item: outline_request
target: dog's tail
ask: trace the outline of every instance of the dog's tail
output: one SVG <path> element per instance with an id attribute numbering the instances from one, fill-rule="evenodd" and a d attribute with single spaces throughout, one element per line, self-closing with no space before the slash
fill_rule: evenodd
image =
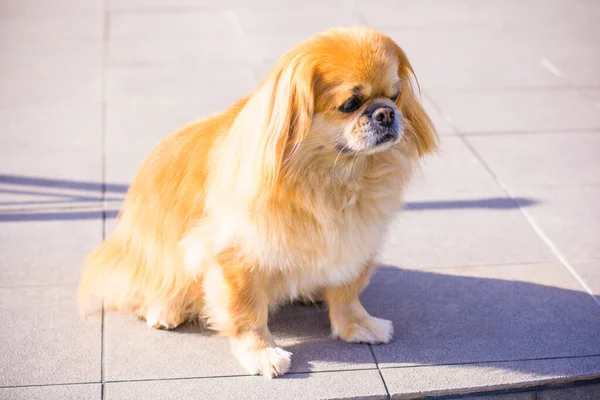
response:
<path id="1" fill-rule="evenodd" d="M 79 307 L 81 313 L 84 317 L 92 313 L 101 311 L 103 305 L 106 309 L 129 311 L 135 311 L 141 303 L 135 277 L 137 271 L 142 267 L 143 257 L 135 257 L 135 250 L 126 238 L 117 230 L 110 236 L 94 251 L 90 255 L 85 262 L 82 275 L 78 289 Z"/>

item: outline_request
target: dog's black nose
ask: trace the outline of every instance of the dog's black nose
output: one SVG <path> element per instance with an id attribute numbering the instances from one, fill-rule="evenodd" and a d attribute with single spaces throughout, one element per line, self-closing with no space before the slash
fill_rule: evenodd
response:
<path id="1" fill-rule="evenodd" d="M 373 111 L 372 119 L 377 122 L 381 125 L 385 127 L 391 126 L 394 120 L 395 114 L 393 108 L 386 106 L 382 106 Z"/>

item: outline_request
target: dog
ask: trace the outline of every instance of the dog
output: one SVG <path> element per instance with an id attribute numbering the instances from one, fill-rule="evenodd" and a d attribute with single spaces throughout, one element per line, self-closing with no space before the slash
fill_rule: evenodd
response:
<path id="1" fill-rule="evenodd" d="M 367 27 L 335 28 L 307 39 L 281 56 L 254 92 L 218 114 L 193 122 L 163 139 L 143 162 L 127 194 L 115 231 L 91 254 L 85 264 L 79 288 L 80 305 L 86 313 L 93 298 L 102 298 L 106 309 L 134 312 L 154 328 L 173 329 L 187 320 L 203 320 L 212 329 L 230 338 L 232 351 L 248 372 L 271 378 L 289 371 L 292 354 L 276 346 L 268 327 L 268 313 L 279 305 L 297 299 L 324 300 L 328 307 L 333 336 L 346 342 L 387 343 L 393 338 L 392 322 L 371 316 L 360 303 L 359 295 L 368 283 L 388 224 L 402 206 L 402 194 L 421 158 L 437 149 L 438 137 L 432 123 L 417 98 L 414 73 L 405 53 L 391 38 Z"/>

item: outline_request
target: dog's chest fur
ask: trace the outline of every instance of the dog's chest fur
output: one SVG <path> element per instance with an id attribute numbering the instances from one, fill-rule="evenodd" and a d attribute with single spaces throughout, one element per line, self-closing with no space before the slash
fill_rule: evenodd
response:
<path id="1" fill-rule="evenodd" d="M 402 190 L 409 177 L 410 171 L 409 161 L 403 158 L 387 166 L 366 174 L 361 181 L 355 184 L 325 186 L 309 192 L 301 202 L 305 208 L 290 206 L 270 210 L 268 217 L 254 224 L 245 240 L 247 252 L 256 258 L 261 271 L 281 281 L 282 292 L 279 297 L 294 297 L 307 295 L 322 287 L 340 285 L 357 277 L 365 263 L 373 259 L 382 243 L 388 224 L 393 216 L 401 208 Z"/>
<path id="2" fill-rule="evenodd" d="M 243 260 L 252 260 L 252 273 L 261 274 L 272 291 L 272 297 L 278 300 L 307 296 L 324 287 L 338 286 L 355 278 L 359 275 L 364 264 L 373 260 L 382 243 L 387 226 L 393 216 L 401 207 L 403 189 L 409 180 L 412 167 L 410 160 L 398 151 L 376 166 L 365 170 L 359 180 L 348 182 L 320 182 L 291 190 L 283 190 L 283 196 L 251 215 L 246 212 L 232 209 L 212 217 L 194 231 L 186 241 L 186 267 L 200 273 L 206 261 L 219 252 L 234 246 Z"/>

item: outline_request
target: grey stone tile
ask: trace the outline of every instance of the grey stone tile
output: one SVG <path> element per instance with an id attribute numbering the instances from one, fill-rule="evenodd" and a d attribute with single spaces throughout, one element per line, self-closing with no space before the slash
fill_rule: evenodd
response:
<path id="1" fill-rule="evenodd" d="M 448 122 L 445 118 L 437 109 L 434 105 L 429 98 L 427 98 L 426 94 L 422 94 L 420 98 L 421 103 L 434 125 L 438 134 L 442 136 L 454 135 L 454 129 Z"/>
<path id="2" fill-rule="evenodd" d="M 45 109 L 22 109 L 0 110 L 0 124 L 1 128 L 0 143 L 0 149 L 4 152 L 18 152 L 25 153 L 31 149 L 51 151 L 70 150 L 75 150 L 93 152 L 101 152 L 102 140 L 102 110 L 100 106 L 80 107 L 55 108 L 51 110 Z"/>
<path id="3" fill-rule="evenodd" d="M 109 104 L 107 108 L 106 121 L 106 178 L 108 182 L 117 183 L 128 183 L 132 181 L 142 162 L 151 150 L 165 137 L 190 122 L 203 118 L 228 107 L 231 103 L 226 100 L 203 105 L 185 104 L 170 105 L 166 104 L 141 104 L 137 106 L 115 105 Z"/>
<path id="4" fill-rule="evenodd" d="M 597 223 L 600 219 L 600 210 L 598 206 L 600 199 L 600 186 L 592 186 L 548 188 L 516 192 L 520 193 L 531 193 L 540 199 L 540 206 L 532 207 L 527 210 L 537 224 L 567 259 L 575 260 L 589 258 L 600 258 L 600 227 Z"/>
<path id="5" fill-rule="evenodd" d="M 220 10 L 177 10 L 169 12 L 143 12 L 113 13 L 110 18 L 109 33 L 109 39 L 122 38 L 138 39 L 145 41 L 157 38 L 188 38 L 197 36 L 219 38 L 219 40 L 235 38 L 235 34 L 227 12 Z"/>
<path id="6" fill-rule="evenodd" d="M 461 398 L 469 400 L 536 400 L 534 393 L 528 393 L 524 392 L 524 393 L 489 394 L 485 394 L 473 396 L 466 396 Z"/>
<path id="7" fill-rule="evenodd" d="M 200 11 L 208 9 L 234 9 L 260 7 L 281 7 L 282 3 L 277 0 L 253 0 L 249 2 L 245 0 L 225 0 L 217 2 L 210 0 L 175 0 L 167 2 L 163 0 L 109 0 L 109 9 L 117 11 L 138 11 L 142 10 L 163 11 L 176 10 L 180 11 L 189 10 L 196 10 Z M 305 5 L 317 6 L 323 4 L 322 0 L 306 0 L 302 3 Z M 346 0 L 329 0 L 327 4 L 335 4 L 341 6 L 347 6 Z"/>
<path id="8" fill-rule="evenodd" d="M 446 27 L 454 25 L 484 24 L 488 21 L 485 13 L 472 8 L 463 0 L 438 0 L 402 1 L 388 0 L 379 1 L 375 4 L 366 0 L 358 0 L 353 2 L 354 7 L 364 16 L 367 23 L 377 28 L 400 27 L 404 26 L 415 27 L 442 26 Z"/>
<path id="9" fill-rule="evenodd" d="M 107 72 L 107 93 L 108 103 L 114 107 L 136 107 L 148 105 L 162 105 L 166 108 L 174 108 L 184 104 L 189 107 L 191 105 L 207 105 L 222 104 L 229 105 L 238 99 L 248 95 L 258 83 L 249 67 L 244 67 L 238 64 L 222 65 L 202 68 L 186 66 L 159 66 L 139 68 L 132 67 L 110 68 Z"/>
<path id="10" fill-rule="evenodd" d="M 108 61 L 110 65 L 116 66 L 181 65 L 212 65 L 219 66 L 224 63 L 239 63 L 243 65 L 248 58 L 242 41 L 234 37 L 226 37 L 216 41 L 210 34 L 205 37 L 159 38 L 149 40 L 129 39 L 112 39 L 108 47 Z"/>
<path id="11" fill-rule="evenodd" d="M 4 13 L 8 15 L 28 15 L 32 14 L 36 15 L 43 14 L 47 19 L 47 14 L 62 14 L 67 13 L 68 17 L 74 14 L 79 14 L 96 13 L 101 14 L 103 11 L 103 0 L 91 0 L 82 2 L 78 0 L 54 0 L 50 2 L 40 2 L 36 0 L 4 0 L 2 5 Z"/>
<path id="12" fill-rule="evenodd" d="M 200 327 L 192 325 L 184 326 L 175 331 L 160 331 L 149 328 L 144 321 L 137 320 L 135 316 L 109 313 L 105 315 L 104 332 L 104 362 L 105 380 L 110 381 L 148 379 L 181 378 L 235 375 L 246 375 L 245 371 L 230 352 L 228 339 L 220 337 L 214 337 Z"/>
<path id="13" fill-rule="evenodd" d="M 428 90 L 429 94 L 444 113 L 450 118 L 453 125 L 459 132 L 468 133 L 527 131 L 545 131 L 595 129 L 600 127 L 600 114 L 594 104 L 581 97 L 578 93 L 572 90 L 556 90 L 502 91 L 473 93 L 461 92 L 447 92 Z"/>
<path id="14" fill-rule="evenodd" d="M 406 190 L 407 201 L 406 208 L 410 210 L 414 207 L 423 206 L 420 202 L 430 200 L 446 201 L 450 203 L 455 200 L 465 202 L 487 199 L 497 199 L 505 197 L 502 190 L 496 183 L 491 175 L 477 158 L 463 142 L 461 138 L 448 136 L 441 139 L 439 153 L 427 156 L 420 161 L 420 169 L 416 170 L 412 181 Z"/>
<path id="15" fill-rule="evenodd" d="M 97 220 L 59 220 L 63 213 L 59 211 L 41 211 L 28 214 L 0 214 L 0 239 L 3 249 L 0 255 L 0 287 L 5 286 L 54 285 L 77 284 L 81 271 L 81 267 L 85 258 L 88 254 L 102 239 L 102 226 L 101 213 L 96 212 Z M 41 216 L 47 217 L 48 221 L 31 221 L 23 220 L 30 216 L 34 219 Z M 16 222 L 3 222 L 4 218 L 16 217 Z"/>
<path id="16" fill-rule="evenodd" d="M 247 47 L 247 51 L 253 63 L 259 65 L 257 76 L 263 77 L 273 63 L 287 51 L 294 46 L 306 39 L 310 36 L 306 32 L 290 31 L 285 30 L 276 34 L 269 32 L 244 33 L 244 39 Z"/>
<path id="17" fill-rule="evenodd" d="M 466 0 L 469 6 L 473 9 L 486 15 L 490 23 L 503 25 L 508 27 L 517 26 L 526 26 L 534 21 L 547 26 L 557 25 L 562 26 L 576 22 L 585 23 L 591 23 L 598 7 L 591 3 L 584 1 L 546 0 L 530 0 L 526 1 L 510 0 L 500 3 L 490 0 Z"/>
<path id="18" fill-rule="evenodd" d="M 589 100 L 593 101 L 598 109 L 600 109 L 600 89 L 586 88 L 588 89 L 584 89 L 580 90 L 580 92 L 584 98 L 586 98 Z"/>
<path id="19" fill-rule="evenodd" d="M 586 358 L 546 360 L 512 361 L 496 363 L 440 366 L 429 366 L 414 368 L 402 368 L 382 369 L 382 373 L 388 389 L 393 399 L 408 399 L 417 396 L 429 396 L 455 394 L 462 394 L 485 391 L 490 391 L 545 384 L 550 382 L 581 377 L 593 377 L 600 374 L 600 357 L 584 357 Z"/>
<path id="20" fill-rule="evenodd" d="M 583 87 L 600 86 L 600 59 L 600 55 L 593 53 L 575 57 L 552 57 L 549 61 L 558 71 L 562 77 L 577 86 Z"/>
<path id="21" fill-rule="evenodd" d="M 600 384 L 593 384 L 591 385 L 584 385 L 575 387 L 551 390 L 543 391 L 537 393 L 537 400 L 561 400 L 566 399 L 589 400 L 594 400 L 600 398 Z"/>
<path id="22" fill-rule="evenodd" d="M 107 383 L 105 390 L 105 400 L 111 400 L 141 398 L 150 400 L 168 398 L 203 399 L 210 398 L 215 400 L 241 398 L 251 400 L 278 398 L 303 399 L 350 399 L 386 399 L 386 392 L 378 372 L 374 371 L 355 371 L 288 375 L 272 380 L 267 380 L 261 377 L 247 377 L 200 379 L 176 381 L 162 381 Z"/>
<path id="23" fill-rule="evenodd" d="M 130 316 L 108 314 L 105 323 L 105 375 L 107 380 L 182 378 L 248 375 L 230 351 L 227 338 L 217 337 L 213 333 L 193 324 L 185 325 L 175 331 L 159 331 L 148 328 L 145 323 Z M 285 307 L 272 317 L 269 326 L 278 345 L 293 353 L 291 372 L 303 372 L 376 368 L 368 346 L 357 344 L 347 344 L 330 338 L 330 327 L 326 311 L 322 308 L 296 305 Z"/>
<path id="24" fill-rule="evenodd" d="M 551 59 L 565 57 L 582 57 L 588 54 L 596 54 L 597 43 L 596 39 L 600 32 L 593 18 L 598 18 L 598 12 L 590 12 L 590 19 L 577 19 L 557 21 L 552 22 L 535 17 L 523 24 L 500 24 L 505 38 L 513 43 L 514 56 L 519 57 L 526 54 L 533 55 L 537 57 Z"/>
<path id="25" fill-rule="evenodd" d="M 102 39 L 103 34 L 103 15 L 101 12 L 81 13 L 76 14 L 76 18 L 72 13 L 46 13 L 40 14 L 4 13 L 0 14 L 0 36 L 3 40 L 17 40 L 21 38 L 49 39 L 86 38 Z"/>
<path id="26" fill-rule="evenodd" d="M 600 149 L 600 135 L 595 132 L 586 133 L 566 132 L 564 133 L 542 134 L 503 135 L 468 137 L 467 139 L 484 161 L 494 172 L 500 181 L 510 189 L 527 191 L 535 188 L 597 184 L 600 183 L 600 161 L 597 156 Z"/>
<path id="27" fill-rule="evenodd" d="M 76 288 L 72 286 L 60 286 L 58 287 L 25 287 L 0 289 L 0 316 L 3 321 L 11 321 L 0 326 L 0 351 L 5 362 L 0 363 L 0 385 L 5 386 L 100 382 L 101 325 L 99 316 L 90 317 L 87 322 L 81 320 L 75 299 Z"/>
<path id="28" fill-rule="evenodd" d="M 123 11 L 146 11 L 150 10 L 155 11 L 168 11 L 174 9 L 181 11 L 185 9 L 192 9 L 197 8 L 201 9 L 208 8 L 215 6 L 218 8 L 225 6 L 225 2 L 220 2 L 216 5 L 214 1 L 208 0 L 175 0 L 167 2 L 163 0 L 108 0 L 107 2 L 108 8 L 112 11 L 122 12 Z"/>
<path id="29" fill-rule="evenodd" d="M 56 185 L 60 186 L 75 182 L 97 188 L 90 190 L 89 195 L 96 195 L 101 188 L 97 186 L 102 180 L 102 163 L 100 151 L 95 154 L 74 149 L 51 152 L 29 148 L 25 153 L 8 153 L 0 150 L 0 169 L 3 173 L 2 180 L 7 176 L 16 178 L 18 182 L 27 181 L 47 183 L 51 187 Z M 11 188 L 18 189 L 22 184 L 18 183 Z M 9 188 L 3 187 L 4 194 L 11 194 L 6 192 Z M 47 199 L 54 198 L 51 194 Z"/>
<path id="30" fill-rule="evenodd" d="M 446 69 L 453 68 L 452 64 L 465 65 L 475 65 L 477 60 L 489 62 L 494 59 L 500 62 L 507 58 L 515 58 L 514 43 L 510 42 L 503 30 L 487 26 L 464 25 L 451 27 L 435 26 L 425 28 L 415 27 L 394 27 L 383 30 L 404 49 L 412 63 L 431 64 L 437 65 L 439 74 L 444 77 Z M 521 63 L 521 59 L 513 61 L 517 64 Z M 531 60 L 530 55 L 523 60 Z"/>
<path id="31" fill-rule="evenodd" d="M 102 109 L 98 107 L 78 107 L 47 109 L 22 109 L 0 110 L 0 124 L 2 131 L 0 138 L 0 164 L 2 172 L 0 176 L 0 211 L 22 209 L 74 206 L 99 205 L 101 200 L 102 180 Z"/>
<path id="32" fill-rule="evenodd" d="M 572 262 L 571 265 L 577 272 L 596 296 L 600 296 L 600 260 L 588 260 L 584 261 L 580 261 Z"/>
<path id="33" fill-rule="evenodd" d="M 441 268 L 463 266 L 492 265 L 511 263 L 524 263 L 548 261 L 555 259 L 549 248 L 541 241 L 511 199 L 499 196 L 482 195 L 474 198 L 411 200 L 407 209 L 399 214 L 390 226 L 378 258 L 382 263 L 414 269 Z M 522 203 L 533 208 L 537 206 L 535 198 L 523 198 Z"/>
<path id="34" fill-rule="evenodd" d="M 283 31 L 288 33 L 292 32 L 302 34 L 307 38 L 311 35 L 333 27 L 363 25 L 361 20 L 356 13 L 348 7 L 341 7 L 335 4 L 321 4 L 315 7 L 311 7 L 304 4 L 287 5 L 283 7 L 272 6 L 249 8 L 235 11 L 235 15 L 244 34 L 255 34 L 259 33 L 277 35 Z"/>
<path id="35" fill-rule="evenodd" d="M 540 59 L 532 56 L 512 58 L 495 55 L 465 56 L 461 53 L 457 52 L 445 58 L 443 67 L 440 66 L 440 56 L 432 52 L 429 56 L 417 54 L 412 61 L 413 66 L 418 73 L 419 82 L 424 89 L 431 90 L 482 91 L 545 88 L 553 89 L 560 88 L 568 88 L 569 84 L 566 80 L 554 75 L 544 67 Z M 444 73 L 439 73 L 442 67 Z"/>
<path id="36" fill-rule="evenodd" d="M 100 106 L 102 98 L 102 75 L 100 65 L 83 67 L 71 67 L 62 69 L 52 68 L 47 68 L 42 64 L 26 66 L 6 66 L 0 67 L 0 109 L 37 108 L 53 109 L 67 107 Z"/>
<path id="37" fill-rule="evenodd" d="M 384 267 L 375 276 L 362 297 L 366 309 L 372 314 L 393 321 L 395 329 L 395 340 L 386 345 L 372 346 L 380 367 L 453 364 L 561 357 L 600 355 L 600 338 L 597 334 L 597 327 L 600 322 L 600 308 L 563 265 L 557 264 L 532 264 L 527 265 L 507 265 L 492 267 L 464 267 L 441 271 L 415 271 Z"/>
<path id="38" fill-rule="evenodd" d="M 0 53 L 4 55 L 0 60 L 0 67 L 29 67 L 37 65 L 43 65 L 47 69 L 73 68 L 75 66 L 87 67 L 98 65 L 102 62 L 103 48 L 104 45 L 99 38 L 84 39 L 78 38 L 67 39 L 61 38 L 45 38 L 41 40 L 35 37 L 31 38 L 7 38 L 0 36 Z"/>
<path id="39" fill-rule="evenodd" d="M 0 388 L 0 397 L 5 400 L 20 400 L 24 399 L 33 400 L 99 400 L 101 399 L 101 388 L 100 384 L 81 384 L 79 385 L 42 386 L 30 387 Z"/>

